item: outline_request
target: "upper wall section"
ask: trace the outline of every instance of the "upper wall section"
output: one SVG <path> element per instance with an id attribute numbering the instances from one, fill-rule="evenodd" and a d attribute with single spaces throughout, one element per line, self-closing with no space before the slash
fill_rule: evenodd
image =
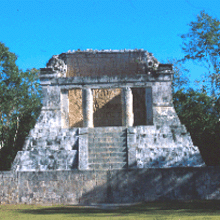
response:
<path id="1" fill-rule="evenodd" d="M 133 76 L 137 74 L 147 74 L 153 71 L 168 70 L 172 70 L 172 65 L 166 64 L 160 64 L 154 56 L 150 53 L 144 50 L 103 50 L 99 51 L 97 50 L 75 51 L 64 53 L 57 55 L 53 56 L 47 63 L 47 67 L 56 72 L 59 72 L 58 77 L 68 77 L 105 76 Z"/>
<path id="2" fill-rule="evenodd" d="M 126 76 L 137 74 L 141 74 L 145 73 L 147 54 L 149 54 L 144 51 L 136 50 L 138 51 L 97 51 L 79 52 L 71 53 L 67 54 L 67 60 L 66 58 L 67 68 L 67 77 L 82 76 L 101 76 L 105 75 L 109 76 L 120 75 L 128 75 Z"/>

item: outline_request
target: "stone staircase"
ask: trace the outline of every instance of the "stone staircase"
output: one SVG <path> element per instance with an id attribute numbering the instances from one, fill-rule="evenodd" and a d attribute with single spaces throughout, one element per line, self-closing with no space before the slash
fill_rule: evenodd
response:
<path id="1" fill-rule="evenodd" d="M 120 169 L 127 168 L 127 145 L 126 140 L 127 142 L 126 133 L 126 129 L 122 127 L 97 127 L 99 128 L 94 128 L 89 130 L 88 139 L 88 168 L 91 169 Z"/>

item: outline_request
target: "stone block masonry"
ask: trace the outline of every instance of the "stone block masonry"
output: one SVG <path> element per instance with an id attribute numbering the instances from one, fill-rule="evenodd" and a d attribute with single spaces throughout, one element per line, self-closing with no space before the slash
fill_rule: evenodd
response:
<path id="1" fill-rule="evenodd" d="M 18 202 L 18 180 L 17 173 L 10 171 L 0 171 L 0 204 L 17 204 Z"/>
<path id="2" fill-rule="evenodd" d="M 48 204 L 73 204 L 118 203 L 133 203 L 138 202 L 178 200 L 184 201 L 191 200 L 220 200 L 220 194 L 219 184 L 220 180 L 220 167 L 208 167 L 196 168 L 194 167 L 184 168 L 176 167 L 178 168 L 154 169 L 141 169 L 98 171 L 99 170 L 81 171 L 77 170 L 69 171 L 54 171 L 32 172 L 0 172 L 0 204 L 39 204 L 43 205 Z"/>
<path id="3" fill-rule="evenodd" d="M 193 146 L 192 140 L 176 114 L 172 101 L 172 84 L 173 72 L 171 64 L 160 64 L 153 55 L 143 50 L 103 51 L 94 51 L 89 50 L 69 52 L 54 56 L 49 61 L 46 68 L 42 68 L 40 72 L 40 78 L 43 94 L 43 106 L 35 127 L 29 133 L 22 151 L 18 152 L 11 170 L 18 171 L 75 170 L 101 170 L 126 169 L 131 168 L 135 169 L 152 168 L 203 166 L 204 163 L 197 147 Z"/>
<path id="4" fill-rule="evenodd" d="M 28 137 L 23 150 L 18 152 L 11 169 L 19 171 L 27 171 L 64 170 L 81 169 L 79 170 L 96 169 L 109 169 L 120 168 L 116 166 L 106 167 L 99 155 L 96 156 L 101 160 L 96 162 L 100 164 L 93 167 L 88 164 L 91 152 L 89 154 L 89 148 L 95 145 L 96 151 L 100 153 L 104 149 L 108 150 L 108 160 L 113 162 L 115 153 L 118 152 L 125 154 L 127 166 L 119 166 L 122 168 L 132 167 L 133 168 L 146 168 L 179 167 L 202 166 L 204 163 L 197 147 L 193 146 L 192 141 L 184 126 L 176 125 L 169 126 L 165 125 L 155 126 L 139 126 L 127 128 L 119 126 L 117 127 L 75 128 L 62 130 L 58 132 L 53 129 L 42 137 L 40 132 L 35 136 Z M 120 147 L 123 147 L 122 152 Z"/>
<path id="5" fill-rule="evenodd" d="M 160 64 L 151 54 L 144 50 L 102 51 L 87 50 L 70 52 L 54 56 L 49 61 L 46 68 L 42 68 L 40 72 L 40 78 L 43 94 L 43 107 L 34 128 L 29 133 L 22 150 L 18 152 L 10 172 L 0 172 L 0 204 L 80 204 L 103 203 L 126 203 L 161 200 L 220 199 L 219 183 L 220 179 L 220 167 L 205 167 L 198 148 L 193 145 L 191 138 L 184 125 L 182 125 L 175 111 L 172 101 L 172 81 L 173 75 L 172 64 Z"/>
<path id="6" fill-rule="evenodd" d="M 103 76 L 103 71 L 107 76 L 124 75 L 131 75 L 137 72 L 141 74 L 144 71 L 142 67 L 138 62 L 145 52 L 140 50 L 130 52 L 122 51 L 96 51 L 98 52 L 92 51 L 88 51 L 86 52 L 82 51 L 78 51 L 71 53 L 65 54 L 65 59 L 68 67 L 67 70 L 67 77 L 73 77 L 78 76 L 82 77 L 94 75 L 99 76 Z"/>

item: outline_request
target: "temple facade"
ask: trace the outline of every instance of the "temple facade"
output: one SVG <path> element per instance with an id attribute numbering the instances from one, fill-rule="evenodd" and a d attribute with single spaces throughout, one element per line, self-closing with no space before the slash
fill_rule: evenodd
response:
<path id="1" fill-rule="evenodd" d="M 18 171 L 69 170 L 76 169 L 85 170 L 159 168 L 200 166 L 204 165 L 198 147 L 194 146 L 189 133 L 181 123 L 174 109 L 172 99 L 172 88 L 173 70 L 171 64 L 162 64 L 150 53 L 144 50 L 88 50 L 84 51 L 71 51 L 54 56 L 47 62 L 47 67 L 40 70 L 40 78 L 43 94 L 43 106 L 35 127 L 29 133 L 22 151 L 18 152 L 11 169 Z"/>

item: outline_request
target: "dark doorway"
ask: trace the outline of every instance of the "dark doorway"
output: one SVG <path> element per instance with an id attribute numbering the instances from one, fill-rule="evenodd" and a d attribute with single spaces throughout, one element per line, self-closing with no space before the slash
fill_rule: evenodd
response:
<path id="1" fill-rule="evenodd" d="M 145 96 L 145 88 L 132 88 L 133 98 L 133 104 L 134 122 L 134 126 L 142 125 L 146 125 L 146 113 Z"/>

